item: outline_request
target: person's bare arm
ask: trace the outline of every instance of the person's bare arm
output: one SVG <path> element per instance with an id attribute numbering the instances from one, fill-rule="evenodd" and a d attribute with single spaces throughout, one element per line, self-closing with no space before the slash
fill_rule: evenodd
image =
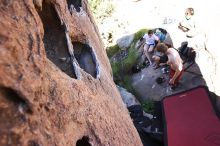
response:
<path id="1" fill-rule="evenodd" d="M 186 23 L 182 22 L 180 22 L 178 28 L 182 30 L 184 32 L 188 32 L 190 30 L 190 26 Z"/>
<path id="2" fill-rule="evenodd" d="M 180 24 L 178 27 L 180 29 L 184 32 L 190 31 L 188 30 L 190 29 Z"/>
<path id="3" fill-rule="evenodd" d="M 177 70 L 176 68 L 174 76 L 170 79 L 169 84 L 174 84 L 174 83 L 176 79 L 179 75 L 181 72 L 178 68 Z"/>

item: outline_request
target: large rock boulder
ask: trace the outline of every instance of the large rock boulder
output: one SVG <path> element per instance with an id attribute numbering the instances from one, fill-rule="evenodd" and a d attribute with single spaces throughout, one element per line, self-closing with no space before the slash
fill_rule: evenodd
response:
<path id="1" fill-rule="evenodd" d="M 116 41 L 117 45 L 122 49 L 124 49 L 128 48 L 131 44 L 134 38 L 134 34 L 129 34 L 131 35 L 126 35 Z"/>
<path id="2" fill-rule="evenodd" d="M 117 87 L 119 91 L 123 101 L 127 108 L 128 107 L 129 107 L 133 105 L 140 105 L 139 101 L 138 101 L 134 95 L 126 90 L 125 88 L 118 86 Z"/>
<path id="3" fill-rule="evenodd" d="M 111 68 L 97 29 L 91 14 L 86 0 L 78 1 L 69 0 L 65 1 L 57 0 L 34 0 L 34 4 L 32 0 L 14 0 L 12 1 L 4 0 L 0 2 L 0 109 L 0 146 L 10 145 L 17 146 L 41 146 L 52 145 L 61 146 L 84 145 L 103 146 L 107 145 L 116 146 L 141 146 L 142 144 L 136 130 L 133 125 L 127 110 L 124 106 L 119 93 L 112 79 L 111 72 Z"/>

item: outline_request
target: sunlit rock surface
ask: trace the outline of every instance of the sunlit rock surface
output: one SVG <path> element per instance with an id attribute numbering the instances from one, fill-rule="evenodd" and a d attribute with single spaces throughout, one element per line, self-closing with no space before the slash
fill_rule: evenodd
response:
<path id="1" fill-rule="evenodd" d="M 23 0 L 2 0 L 0 3 L 0 130 L 0 146 L 10 145 L 17 146 L 47 146 L 51 145 L 62 146 L 78 146 L 82 145 L 103 146 L 141 146 L 142 144 L 130 118 L 127 110 L 124 106 L 119 93 L 112 79 L 110 65 L 97 29 L 88 7 L 87 1 L 61 0 Z"/>

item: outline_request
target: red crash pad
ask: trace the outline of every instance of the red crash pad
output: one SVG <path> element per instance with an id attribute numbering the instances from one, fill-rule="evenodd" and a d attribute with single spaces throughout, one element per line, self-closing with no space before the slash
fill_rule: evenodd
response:
<path id="1" fill-rule="evenodd" d="M 220 146 L 220 121 L 213 107 L 209 95 L 209 90 L 205 87 L 198 87 L 184 92 L 169 96 L 164 98 L 162 102 L 163 106 L 163 112 L 165 132 L 165 144 L 168 146 Z"/>

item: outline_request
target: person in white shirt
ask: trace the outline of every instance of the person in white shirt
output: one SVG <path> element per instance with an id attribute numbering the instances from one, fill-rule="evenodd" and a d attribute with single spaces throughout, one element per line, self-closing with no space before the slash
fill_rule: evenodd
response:
<path id="1" fill-rule="evenodd" d="M 151 66 L 152 64 L 152 60 L 151 56 L 154 51 L 155 45 L 156 45 L 156 41 L 160 42 L 159 41 L 159 38 L 154 34 L 152 30 L 149 30 L 148 33 L 143 36 L 143 37 L 146 41 L 144 45 L 144 53 L 146 56 Z"/>
<path id="2" fill-rule="evenodd" d="M 183 31 L 186 35 L 186 41 L 187 41 L 189 45 L 187 46 L 194 48 L 192 49 L 196 49 L 197 44 L 195 43 L 197 43 L 196 39 L 197 33 L 196 25 L 195 24 L 194 13 L 194 9 L 192 8 L 187 8 L 185 11 L 185 16 L 184 20 L 182 20 L 179 24 L 178 28 Z"/>
<path id="3" fill-rule="evenodd" d="M 185 19 L 180 22 L 178 28 L 182 30 L 182 31 L 186 33 L 186 37 L 191 38 L 195 35 L 196 31 L 195 30 L 195 21 L 193 17 L 194 15 L 194 9 L 192 8 L 187 8 L 185 12 Z"/>

